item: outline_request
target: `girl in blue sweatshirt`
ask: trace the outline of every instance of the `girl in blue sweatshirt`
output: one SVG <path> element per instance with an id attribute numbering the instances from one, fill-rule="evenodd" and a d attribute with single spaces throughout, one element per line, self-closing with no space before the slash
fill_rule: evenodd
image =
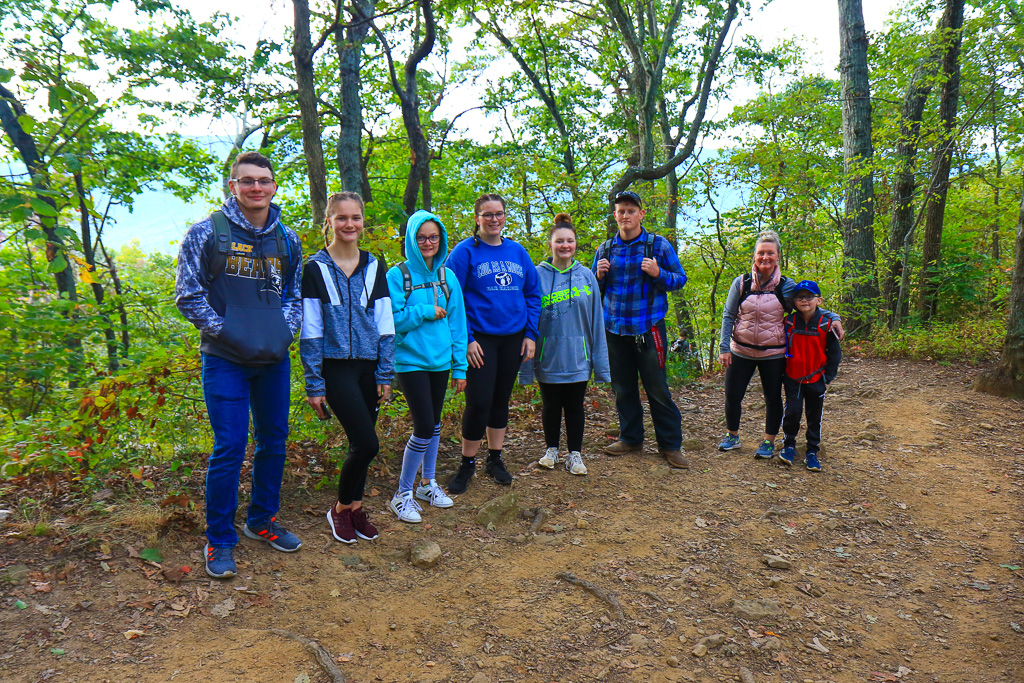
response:
<path id="1" fill-rule="evenodd" d="M 452 387 L 458 392 L 465 389 L 467 362 L 466 320 L 461 287 L 453 272 L 443 266 L 448 252 L 447 232 L 437 215 L 424 211 L 417 211 L 408 220 L 404 248 L 409 260 L 388 270 L 387 281 L 393 308 L 396 334 L 395 369 L 413 420 L 413 432 L 406 444 L 398 490 L 390 502 L 390 508 L 402 522 L 417 523 L 421 521 L 419 499 L 439 508 L 449 508 L 454 504 L 434 479 L 441 427 L 441 414 L 450 372 Z M 421 485 L 414 490 L 415 476 L 422 466 Z"/>
<path id="2" fill-rule="evenodd" d="M 395 330 L 385 273 L 386 264 L 357 246 L 363 231 L 363 201 L 357 193 L 342 192 L 329 196 L 324 231 L 325 242 L 333 235 L 327 246 L 312 257 L 303 272 L 302 285 L 303 315 L 300 352 L 305 371 L 307 400 L 321 419 L 330 419 L 326 404 L 336 414 L 344 429 L 349 442 L 349 449 L 339 477 L 338 501 L 326 514 L 334 539 L 348 544 L 378 538 L 377 529 L 369 521 L 362 503 L 369 465 L 379 452 L 379 442 L 375 431 L 379 403 L 389 397 L 393 372 Z"/>
<path id="3" fill-rule="evenodd" d="M 485 472 L 499 484 L 508 485 L 513 481 L 501 457 L 508 420 L 509 400 L 521 362 L 533 358 L 540 310 L 540 298 L 535 267 L 526 250 L 516 242 L 502 236 L 506 218 L 505 201 L 499 194 L 484 194 L 476 201 L 474 209 L 476 226 L 472 237 L 462 241 L 453 250 L 446 263 L 460 282 L 465 302 L 468 334 L 466 404 L 462 426 L 462 464 L 448 485 L 449 493 L 464 493 L 475 471 L 475 457 L 486 432 L 489 450 Z"/>
<path id="4" fill-rule="evenodd" d="M 552 256 L 538 265 L 537 270 L 542 299 L 537 352 L 535 360 L 524 362 L 520 375 L 521 384 L 529 384 L 536 376 L 542 396 L 542 422 L 547 450 L 537 463 L 542 467 L 552 470 L 559 461 L 559 446 L 562 417 L 564 412 L 568 452 L 564 468 L 573 475 L 588 474 L 581 455 L 585 423 L 584 400 L 588 382 L 592 372 L 596 382 L 610 382 L 610 374 L 602 303 L 598 281 L 592 271 L 573 259 L 577 248 L 576 233 L 568 214 L 558 213 L 549 234 L 549 244 Z"/>

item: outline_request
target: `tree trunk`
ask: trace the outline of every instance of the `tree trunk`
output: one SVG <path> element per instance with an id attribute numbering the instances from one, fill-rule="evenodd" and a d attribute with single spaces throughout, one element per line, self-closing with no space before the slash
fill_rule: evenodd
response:
<path id="1" fill-rule="evenodd" d="M 840 44 L 840 73 L 845 185 L 843 231 L 844 278 L 850 287 L 847 294 L 851 309 L 849 329 L 870 328 L 873 307 L 878 294 L 874 234 L 874 215 L 873 155 L 870 93 L 867 60 L 868 40 L 864 24 L 861 0 L 839 0 Z"/>
<path id="2" fill-rule="evenodd" d="M 18 150 L 24 164 L 31 176 L 34 189 L 38 191 L 37 198 L 56 211 L 56 203 L 49 193 L 44 165 L 33 137 L 25 132 L 17 118 L 26 113 L 22 105 L 6 87 L 0 84 L 0 124 L 14 147 Z M 56 218 L 41 217 L 40 223 L 47 239 L 47 259 L 51 261 L 58 252 L 66 262 L 65 268 L 53 274 L 58 292 L 63 297 L 73 301 L 77 300 L 77 292 L 71 263 L 65 251 L 63 240 L 55 232 Z"/>
<path id="3" fill-rule="evenodd" d="M 660 48 L 655 60 L 650 60 L 645 53 L 646 43 L 645 36 L 655 28 L 652 21 L 645 22 L 642 6 L 637 7 L 636 24 L 626 13 L 619 0 L 604 0 L 613 26 L 629 52 L 633 63 L 630 78 L 630 85 L 639 136 L 637 162 L 629 165 L 609 191 L 607 198 L 609 213 L 607 228 L 610 235 L 616 230 L 613 216 L 615 195 L 638 180 L 654 181 L 664 178 L 691 156 L 703 125 L 708 103 L 725 42 L 738 11 L 738 0 L 729 0 L 718 32 L 708 31 L 706 35 L 705 51 L 706 57 L 698 72 L 693 94 L 681 105 L 678 117 L 679 134 L 674 144 L 683 146 L 659 166 L 654 165 L 653 143 L 654 128 L 659 99 L 663 98 L 662 84 L 667 56 L 672 47 L 678 22 L 682 12 L 682 3 L 678 0 L 673 5 L 669 20 L 659 36 Z M 691 121 L 687 122 L 689 108 L 696 105 Z M 683 140 L 683 128 L 687 133 Z"/>
<path id="4" fill-rule="evenodd" d="M 292 53 L 295 67 L 297 87 L 297 101 L 300 113 L 303 148 L 307 166 L 312 226 L 318 226 L 324 223 L 327 197 L 326 186 L 326 172 L 318 113 L 313 64 L 313 49 L 310 34 L 310 13 L 308 0 L 293 0 L 294 14 L 294 36 Z"/>
<path id="5" fill-rule="evenodd" d="M 429 179 L 429 169 L 431 154 L 420 119 L 420 104 L 416 79 L 417 67 L 432 51 L 436 36 L 436 26 L 431 0 L 419 0 L 417 5 L 422 14 L 424 33 L 422 41 L 415 39 L 413 49 L 404 65 L 404 86 L 398 79 L 391 48 L 384 35 L 373 23 L 369 25 L 379 40 L 386 56 L 392 86 L 399 99 L 410 151 L 410 168 L 403 197 L 403 208 L 408 216 L 417 210 L 417 200 L 422 189 L 422 208 L 430 210 L 431 201 Z M 404 238 L 406 226 L 404 221 L 400 227 L 400 236 Z"/>
<path id="6" fill-rule="evenodd" d="M 340 129 L 336 152 L 336 161 L 343 191 L 361 192 L 365 201 L 372 201 L 368 185 L 364 186 L 362 149 L 361 142 L 363 123 L 361 97 L 361 66 L 362 44 L 369 31 L 369 21 L 374 11 L 374 0 L 353 0 L 350 4 L 351 23 L 345 27 L 339 27 L 335 32 L 335 44 L 338 56 Z"/>
<path id="7" fill-rule="evenodd" d="M 921 124 L 926 103 L 939 62 L 937 53 L 930 53 L 924 57 L 912 76 L 905 90 L 901 111 L 900 134 L 895 154 L 897 169 L 893 189 L 893 208 L 887 245 L 888 261 L 888 272 L 883 283 L 883 300 L 889 308 L 891 329 L 896 329 L 903 312 L 897 307 L 898 295 L 898 284 L 903 271 L 907 267 L 905 246 L 908 241 L 912 244 L 915 225 L 916 164 Z M 942 31 L 943 25 L 940 21 L 938 30 Z"/>
<path id="8" fill-rule="evenodd" d="M 937 293 L 940 280 L 938 274 L 944 218 L 953 148 L 956 141 L 955 131 L 960 85 L 960 55 L 964 9 L 964 0 L 947 0 L 946 12 L 950 14 L 949 32 L 942 62 L 942 72 L 944 82 L 940 99 L 939 110 L 942 132 L 934 155 L 931 194 L 927 207 L 922 252 L 922 267 L 920 273 L 920 291 L 917 310 L 923 320 L 929 320 L 936 311 L 938 300 Z"/>
<path id="9" fill-rule="evenodd" d="M 104 288 L 97 278 L 95 253 L 93 248 L 89 213 L 85 193 L 83 180 L 81 172 L 75 172 L 74 178 L 79 204 L 82 248 L 86 263 L 91 270 L 90 279 L 98 312 L 103 323 L 103 331 L 106 342 L 108 362 L 108 371 L 113 374 L 119 368 L 118 358 L 117 339 L 111 323 L 109 313 L 104 306 Z"/>
<path id="10" fill-rule="evenodd" d="M 998 367 L 988 372 L 980 374 L 975 381 L 973 387 L 977 390 L 1001 396 L 1011 396 L 1017 398 L 1024 398 L 1024 192 L 1022 192 L 1016 230 L 1015 261 L 1008 304 L 1007 330 L 1003 345 L 1001 362 Z"/>
<path id="11" fill-rule="evenodd" d="M 1002 365 L 1008 375 L 1016 379 L 1024 380 L 1024 193 L 1023 191 L 1017 224 L 1015 254 L 1015 261 L 1008 304 L 1008 312 L 1007 331 L 1003 347 Z"/>

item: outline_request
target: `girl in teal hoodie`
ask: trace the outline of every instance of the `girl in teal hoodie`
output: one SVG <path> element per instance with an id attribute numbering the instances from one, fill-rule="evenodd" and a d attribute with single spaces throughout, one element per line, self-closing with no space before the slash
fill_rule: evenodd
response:
<path id="1" fill-rule="evenodd" d="M 440 419 L 450 371 L 452 387 L 458 392 L 464 390 L 467 365 L 467 325 L 461 287 L 453 272 L 443 265 L 448 252 L 447 234 L 444 225 L 434 214 L 420 210 L 408 219 L 404 248 L 408 260 L 390 269 L 387 274 L 388 288 L 391 296 L 396 336 L 395 369 L 413 420 L 413 432 L 406 444 L 398 490 L 390 502 L 390 508 L 402 522 L 417 523 L 421 521 L 419 499 L 439 508 L 451 507 L 453 502 L 435 480 L 435 469 L 440 437 Z M 416 475 L 422 466 L 421 485 L 414 489 Z"/>
<path id="2" fill-rule="evenodd" d="M 595 381 L 610 382 L 610 375 L 602 303 L 598 281 L 592 271 L 574 260 L 577 246 L 575 230 L 567 213 L 558 213 L 549 234 L 549 245 L 553 256 L 536 266 L 542 302 L 536 357 L 523 363 L 519 381 L 527 385 L 536 377 L 542 394 L 542 422 L 547 449 L 537 464 L 551 470 L 559 461 L 559 446 L 562 417 L 564 412 L 568 452 L 564 468 L 575 476 L 588 474 L 581 455 L 585 421 L 584 400 L 588 382 L 592 374 Z"/>

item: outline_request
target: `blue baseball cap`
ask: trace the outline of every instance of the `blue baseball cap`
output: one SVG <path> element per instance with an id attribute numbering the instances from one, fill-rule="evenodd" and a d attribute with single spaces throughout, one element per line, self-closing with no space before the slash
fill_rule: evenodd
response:
<path id="1" fill-rule="evenodd" d="M 807 280 L 802 280 L 796 284 L 794 291 L 794 295 L 801 290 L 807 291 L 818 297 L 821 297 L 821 292 L 819 286 L 815 281 Z"/>

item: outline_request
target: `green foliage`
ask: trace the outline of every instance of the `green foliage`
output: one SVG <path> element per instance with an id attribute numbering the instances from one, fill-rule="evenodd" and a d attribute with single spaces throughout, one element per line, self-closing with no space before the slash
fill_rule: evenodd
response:
<path id="1" fill-rule="evenodd" d="M 920 361 L 948 361 L 959 365 L 991 362 L 997 358 L 1006 330 L 1002 316 L 978 315 L 959 319 L 954 322 L 935 322 L 931 324 L 903 328 L 893 333 L 883 329 L 876 332 L 872 338 L 860 344 L 854 343 L 850 348 L 854 351 L 859 351 L 887 358 L 908 358 Z"/>

